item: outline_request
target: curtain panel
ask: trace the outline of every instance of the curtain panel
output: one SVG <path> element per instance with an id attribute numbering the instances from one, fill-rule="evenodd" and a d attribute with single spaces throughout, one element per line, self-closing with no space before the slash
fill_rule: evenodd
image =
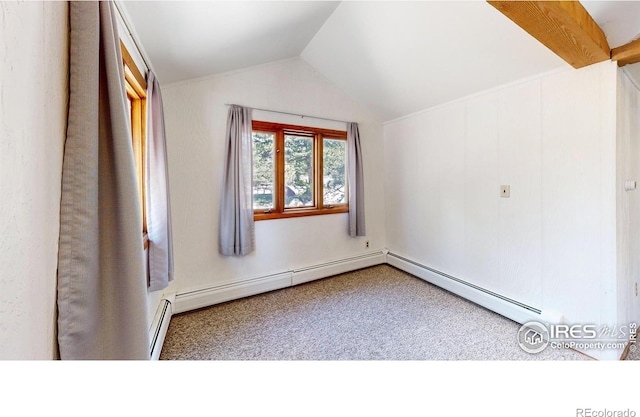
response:
<path id="1" fill-rule="evenodd" d="M 173 280 L 174 266 L 172 228 L 166 142 L 162 97 L 159 83 L 153 72 L 149 71 L 147 79 L 147 135 L 146 158 L 146 215 L 149 244 L 148 250 L 149 286 L 150 291 L 162 290 Z"/>
<path id="2" fill-rule="evenodd" d="M 349 171 L 348 179 L 349 183 L 349 211 L 348 220 L 349 235 L 353 237 L 366 235 L 365 220 L 364 189 L 363 167 L 362 160 L 362 150 L 360 140 L 359 128 L 357 123 L 351 122 L 347 124 L 348 169 Z"/>
<path id="3" fill-rule="evenodd" d="M 142 233 L 142 218 L 137 191 L 131 135 L 125 102 L 125 89 L 122 71 L 122 61 L 114 9 L 111 2 L 69 2 L 70 69 L 68 124 L 63 163 L 58 270 L 58 345 L 61 359 L 149 359 L 148 321 L 146 309 L 146 286 Z"/>
<path id="4" fill-rule="evenodd" d="M 243 256 L 255 251 L 255 231 L 253 207 L 252 168 L 253 163 L 252 142 L 252 118 L 251 109 L 235 105 L 229 107 L 225 139 L 226 145 L 219 225 L 219 252 L 223 255 L 232 255 Z"/>

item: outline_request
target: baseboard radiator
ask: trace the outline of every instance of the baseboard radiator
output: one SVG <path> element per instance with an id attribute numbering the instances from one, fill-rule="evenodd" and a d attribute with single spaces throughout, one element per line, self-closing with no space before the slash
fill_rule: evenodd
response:
<path id="1" fill-rule="evenodd" d="M 535 320 L 553 323 L 561 323 L 561 317 L 556 317 L 551 314 L 545 314 L 538 308 L 524 304 L 422 264 L 401 255 L 384 250 L 359 256 L 336 260 L 304 268 L 300 268 L 273 274 L 191 290 L 179 293 L 175 297 L 175 302 L 171 304 L 173 314 L 176 314 L 266 292 L 284 288 L 331 276 L 381 264 L 388 264 L 469 300 L 519 323 Z"/>
<path id="2" fill-rule="evenodd" d="M 386 261 L 386 252 L 375 252 L 377 253 L 363 255 L 320 264 L 305 268 L 296 269 L 291 271 L 291 285 L 296 285 L 331 276 L 385 263 Z"/>
<path id="3" fill-rule="evenodd" d="M 173 310 L 174 314 L 180 313 L 221 303 L 266 292 L 284 288 L 327 277 L 385 263 L 386 252 L 380 251 L 357 256 L 336 260 L 304 268 L 294 269 L 274 274 L 251 278 L 183 292 L 176 295 L 176 300 Z"/>
<path id="4" fill-rule="evenodd" d="M 153 321 L 149 332 L 150 346 L 150 356 L 151 360 L 158 360 L 160 355 L 165 338 L 173 312 L 173 304 L 175 299 L 175 295 L 162 298 Z"/>
<path id="5" fill-rule="evenodd" d="M 531 321 L 559 322 L 559 318 L 543 315 L 541 310 L 501 295 L 445 273 L 419 263 L 401 255 L 389 252 L 385 261 L 390 265 L 402 270 L 428 282 L 449 291 L 519 323 Z"/>
<path id="6" fill-rule="evenodd" d="M 561 323 L 562 318 L 504 296 L 440 271 L 434 269 L 398 254 L 385 250 L 337 260 L 304 268 L 294 269 L 278 273 L 186 291 L 175 295 L 173 299 L 163 299 L 152 327 L 151 344 L 152 359 L 158 359 L 171 315 L 189 311 L 266 292 L 284 288 L 327 277 L 381 264 L 388 264 L 453 293 L 519 323 L 525 323 L 529 321 L 538 321 L 550 323 Z"/>

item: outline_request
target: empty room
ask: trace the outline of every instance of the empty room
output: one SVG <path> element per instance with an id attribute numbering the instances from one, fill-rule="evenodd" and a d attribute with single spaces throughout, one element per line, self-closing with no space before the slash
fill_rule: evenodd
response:
<path id="1" fill-rule="evenodd" d="M 640 313 L 640 197 L 640 2 L 379 1 L 189 1 L 39 2 L 0 2 L 0 117 L 0 359 L 29 360 L 80 359 L 218 361 L 555 361 L 610 362 L 640 359 L 635 342 Z"/>

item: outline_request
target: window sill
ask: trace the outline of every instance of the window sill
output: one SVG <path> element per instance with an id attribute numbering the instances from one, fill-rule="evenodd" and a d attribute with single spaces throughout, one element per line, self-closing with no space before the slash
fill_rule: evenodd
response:
<path id="1" fill-rule="evenodd" d="M 348 213 L 350 207 L 346 206 L 338 206 L 340 207 L 317 209 L 313 208 L 305 209 L 291 209 L 281 213 L 279 212 L 272 212 L 268 213 L 264 212 L 254 212 L 254 220 L 257 221 L 301 217 L 323 215 L 344 213 Z"/>

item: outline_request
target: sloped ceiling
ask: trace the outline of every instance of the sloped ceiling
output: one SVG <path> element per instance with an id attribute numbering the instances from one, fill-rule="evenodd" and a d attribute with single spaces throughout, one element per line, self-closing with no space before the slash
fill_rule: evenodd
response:
<path id="1" fill-rule="evenodd" d="M 563 61 L 485 2 L 343 2 L 302 53 L 302 58 L 344 90 L 378 109 L 388 119 L 404 115 L 482 90 L 566 65 Z"/>
<path id="2" fill-rule="evenodd" d="M 298 56 L 339 4 L 340 2 L 318 1 L 125 1 L 121 3 L 161 82 L 170 83 L 239 69 L 274 61 Z"/>
<path id="3" fill-rule="evenodd" d="M 351 1 L 339 2 L 317 1 L 125 1 L 120 3 L 125 14 L 160 80 L 164 84 L 232 71 L 260 64 L 299 56 L 348 94 L 377 111 L 385 121 L 480 91 L 568 65 L 545 47 L 484 1 Z M 640 35 L 640 1 L 582 1 L 585 7 L 605 32 L 611 47 L 619 46 Z M 637 64 L 629 67 L 631 73 Z"/>

